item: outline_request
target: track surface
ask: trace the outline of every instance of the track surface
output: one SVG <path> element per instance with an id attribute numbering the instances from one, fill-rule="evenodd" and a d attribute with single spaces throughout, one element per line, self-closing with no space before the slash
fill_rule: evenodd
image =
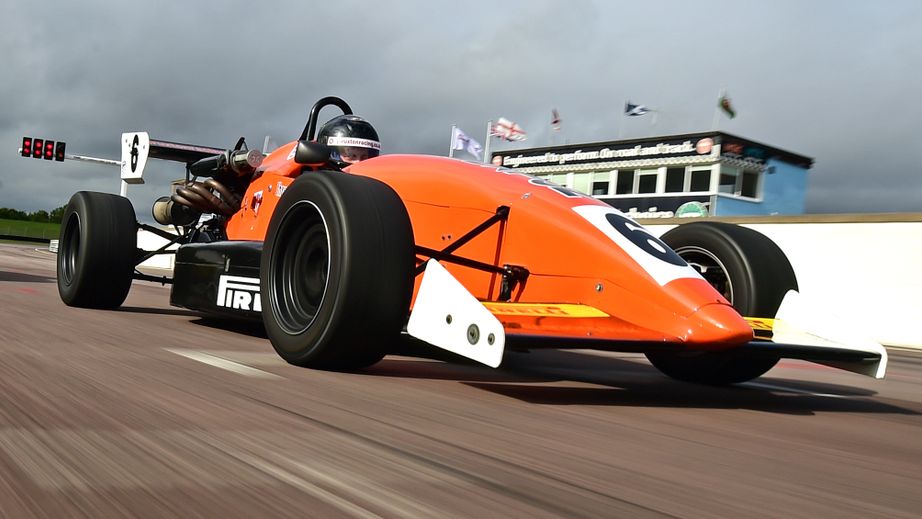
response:
<path id="1" fill-rule="evenodd" d="M 500 370 L 415 357 L 390 356 L 360 375 L 314 371 L 284 365 L 257 330 L 225 330 L 191 313 L 168 306 L 168 288 L 136 281 L 124 307 L 117 312 L 66 308 L 57 297 L 53 254 L 22 245 L 0 245 L 0 517 L 869 517 L 918 517 L 922 512 L 922 354 L 893 351 L 887 380 L 879 381 L 798 362 L 784 362 L 757 382 L 723 390 L 668 381 L 637 355 L 550 351 L 510 355 Z"/>

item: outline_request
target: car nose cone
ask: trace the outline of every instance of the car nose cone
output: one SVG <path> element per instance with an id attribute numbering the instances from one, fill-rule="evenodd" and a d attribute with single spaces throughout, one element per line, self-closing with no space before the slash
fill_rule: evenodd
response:
<path id="1" fill-rule="evenodd" d="M 722 303 L 710 303 L 699 308 L 687 317 L 688 328 L 683 339 L 687 344 L 694 345 L 701 349 L 718 350 L 725 349 L 745 344 L 753 339 L 753 331 L 748 322 L 740 316 L 738 312 L 730 306 Z"/>

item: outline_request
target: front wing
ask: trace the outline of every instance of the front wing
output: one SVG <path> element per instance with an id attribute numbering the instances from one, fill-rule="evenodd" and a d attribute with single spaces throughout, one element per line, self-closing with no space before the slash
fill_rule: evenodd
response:
<path id="1" fill-rule="evenodd" d="M 579 320 L 598 318 L 598 310 L 584 305 L 564 304 L 518 304 L 479 302 L 435 260 L 429 260 L 407 329 L 408 334 L 425 342 L 494 367 L 499 367 L 504 349 L 523 350 L 536 348 L 589 349 L 629 352 L 681 351 L 683 343 L 624 341 L 596 338 L 584 334 L 565 336 L 535 335 L 505 330 L 495 315 L 507 315 L 511 312 L 549 312 L 558 316 L 567 315 L 577 324 Z M 748 319 L 755 330 L 755 340 L 726 351 L 731 354 L 801 359 L 877 378 L 884 378 L 888 359 L 885 348 L 873 340 L 861 337 L 849 328 L 810 304 L 794 290 L 785 297 L 774 319 Z"/>

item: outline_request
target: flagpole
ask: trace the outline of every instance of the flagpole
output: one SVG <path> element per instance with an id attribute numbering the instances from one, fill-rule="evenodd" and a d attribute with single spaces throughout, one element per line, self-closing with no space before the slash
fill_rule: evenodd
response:
<path id="1" fill-rule="evenodd" d="M 718 94 L 718 102 L 714 108 L 714 114 L 711 129 L 712 131 L 716 131 L 718 127 L 719 119 L 720 101 L 725 94 L 725 89 L 721 88 Z"/>
<path id="2" fill-rule="evenodd" d="M 552 111 L 551 129 L 549 143 L 552 146 L 556 144 L 557 135 L 560 131 L 560 121 L 559 114 L 555 107 Z"/>
<path id="3" fill-rule="evenodd" d="M 493 120 L 489 120 L 487 123 L 485 144 L 484 151 L 483 163 L 487 163 L 490 158 L 490 149 L 491 139 L 490 141 L 491 136 L 490 135 L 493 124 Z"/>
<path id="4" fill-rule="evenodd" d="M 453 157 L 455 134 L 456 125 L 452 125 L 451 130 L 450 146 L 449 151 L 448 157 L 453 159 Z"/>

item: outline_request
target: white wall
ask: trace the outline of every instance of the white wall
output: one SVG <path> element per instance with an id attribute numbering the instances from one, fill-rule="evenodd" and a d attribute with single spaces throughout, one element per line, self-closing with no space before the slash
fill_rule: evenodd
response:
<path id="1" fill-rule="evenodd" d="M 763 233 L 778 244 L 792 262 L 802 295 L 822 304 L 833 314 L 853 324 L 856 332 L 865 334 L 886 345 L 922 348 L 922 221 L 815 222 L 773 223 L 747 223 L 741 218 L 737 223 Z M 655 223 L 646 219 L 643 223 L 651 233 L 658 236 L 675 226 Z"/>
<path id="2" fill-rule="evenodd" d="M 853 324 L 856 331 L 865 334 L 886 345 L 922 348 L 922 214 L 902 221 L 898 218 L 865 218 L 872 221 L 835 221 L 849 218 L 815 218 L 811 222 L 809 217 L 717 218 L 746 226 L 765 234 L 779 245 L 793 265 L 802 294 L 828 308 L 830 312 Z M 161 247 L 167 241 L 147 231 L 139 231 L 138 246 L 149 251 Z M 171 255 L 158 255 L 144 262 L 142 266 L 172 269 L 175 257 Z M 669 223 L 646 220 L 641 221 L 653 234 L 658 236 L 675 226 L 676 219 L 670 219 Z"/>
<path id="3" fill-rule="evenodd" d="M 139 230 L 137 239 L 138 247 L 144 250 L 151 251 L 156 250 L 165 245 L 168 241 L 157 235 L 145 230 Z M 175 255 L 171 254 L 159 254 L 140 264 L 143 267 L 148 267 L 168 269 L 172 269 L 174 265 Z M 174 250 L 179 247 L 175 244 L 169 248 Z"/>

